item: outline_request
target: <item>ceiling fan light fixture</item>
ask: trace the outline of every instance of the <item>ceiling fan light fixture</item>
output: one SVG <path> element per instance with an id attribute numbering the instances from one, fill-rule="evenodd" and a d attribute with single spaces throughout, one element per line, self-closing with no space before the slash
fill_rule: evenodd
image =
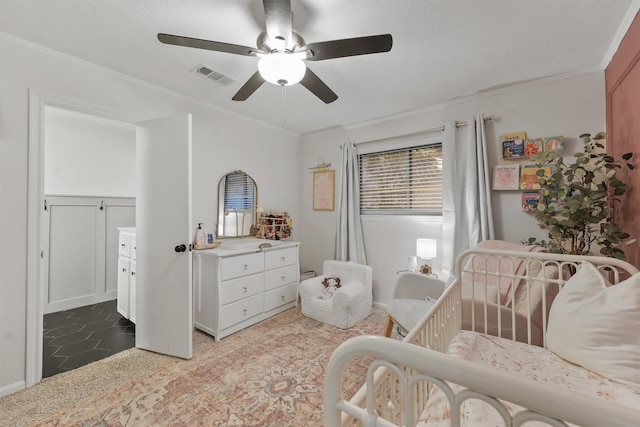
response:
<path id="1" fill-rule="evenodd" d="M 301 81 L 306 72 L 306 66 L 302 60 L 289 53 L 283 52 L 276 52 L 263 56 L 258 63 L 258 69 L 262 77 L 267 81 L 273 84 L 284 86 L 292 85 Z"/>

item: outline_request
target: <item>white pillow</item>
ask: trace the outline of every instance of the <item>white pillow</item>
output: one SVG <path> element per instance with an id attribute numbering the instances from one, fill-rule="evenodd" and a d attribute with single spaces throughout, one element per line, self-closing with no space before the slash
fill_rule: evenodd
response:
<path id="1" fill-rule="evenodd" d="M 554 301 L 550 310 L 547 332 L 547 348 L 564 359 L 613 380 L 640 387 L 640 272 L 616 285 L 607 287 L 603 277 L 591 263 L 583 263 L 574 276 L 568 280 Z"/>

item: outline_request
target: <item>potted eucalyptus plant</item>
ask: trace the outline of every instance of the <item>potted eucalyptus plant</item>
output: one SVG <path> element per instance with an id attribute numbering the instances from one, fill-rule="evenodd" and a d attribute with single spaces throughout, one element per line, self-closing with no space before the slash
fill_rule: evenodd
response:
<path id="1" fill-rule="evenodd" d="M 612 203 L 620 203 L 620 198 L 627 190 L 627 185 L 618 178 L 616 173 L 621 167 L 634 168 L 629 161 L 634 153 L 625 153 L 619 161 L 606 154 L 602 142 L 607 137 L 603 131 L 592 137 L 586 133 L 579 137 L 584 145 L 584 151 L 574 154 L 575 162 L 571 164 L 566 164 L 562 156 L 555 158 L 546 152 L 534 155 L 533 160 L 538 167 L 551 166 L 551 174 L 545 178 L 543 170 L 539 169 L 537 173 L 540 186 L 539 193 L 546 199 L 546 203 L 539 203 L 533 212 L 541 229 L 547 231 L 549 240 L 541 242 L 552 252 L 582 255 L 588 255 L 598 248 L 600 254 L 621 259 L 626 259 L 624 252 L 619 246 L 632 244 L 635 240 L 630 234 L 619 229 L 612 219 Z M 529 238 L 528 243 L 534 243 L 536 238 Z"/>

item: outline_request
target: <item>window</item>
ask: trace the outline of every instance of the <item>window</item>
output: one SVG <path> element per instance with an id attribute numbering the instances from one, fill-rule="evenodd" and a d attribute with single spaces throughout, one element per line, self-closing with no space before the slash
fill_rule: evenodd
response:
<path id="1" fill-rule="evenodd" d="M 406 148 L 363 154 L 359 154 L 360 204 L 360 214 L 405 214 L 418 215 L 441 214 L 442 206 L 442 143 L 435 143 Z"/>
<path id="2" fill-rule="evenodd" d="M 254 204 L 254 190 L 255 184 L 251 177 L 250 177 L 243 172 L 234 172 L 226 175 L 224 185 L 224 209 L 236 209 L 237 211 L 251 209 Z"/>

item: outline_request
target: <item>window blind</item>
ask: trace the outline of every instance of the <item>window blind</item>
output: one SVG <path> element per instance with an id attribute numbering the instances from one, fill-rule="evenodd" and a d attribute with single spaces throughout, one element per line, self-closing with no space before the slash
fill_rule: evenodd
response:
<path id="1" fill-rule="evenodd" d="M 359 155 L 360 203 L 361 214 L 440 214 L 442 209 L 442 144 L 439 143 Z"/>
<path id="2" fill-rule="evenodd" d="M 253 204 L 254 196 L 253 192 L 254 186 L 250 177 L 244 173 L 233 173 L 226 176 L 225 181 L 224 209 L 235 209 L 239 211 L 242 210 L 251 209 Z"/>

